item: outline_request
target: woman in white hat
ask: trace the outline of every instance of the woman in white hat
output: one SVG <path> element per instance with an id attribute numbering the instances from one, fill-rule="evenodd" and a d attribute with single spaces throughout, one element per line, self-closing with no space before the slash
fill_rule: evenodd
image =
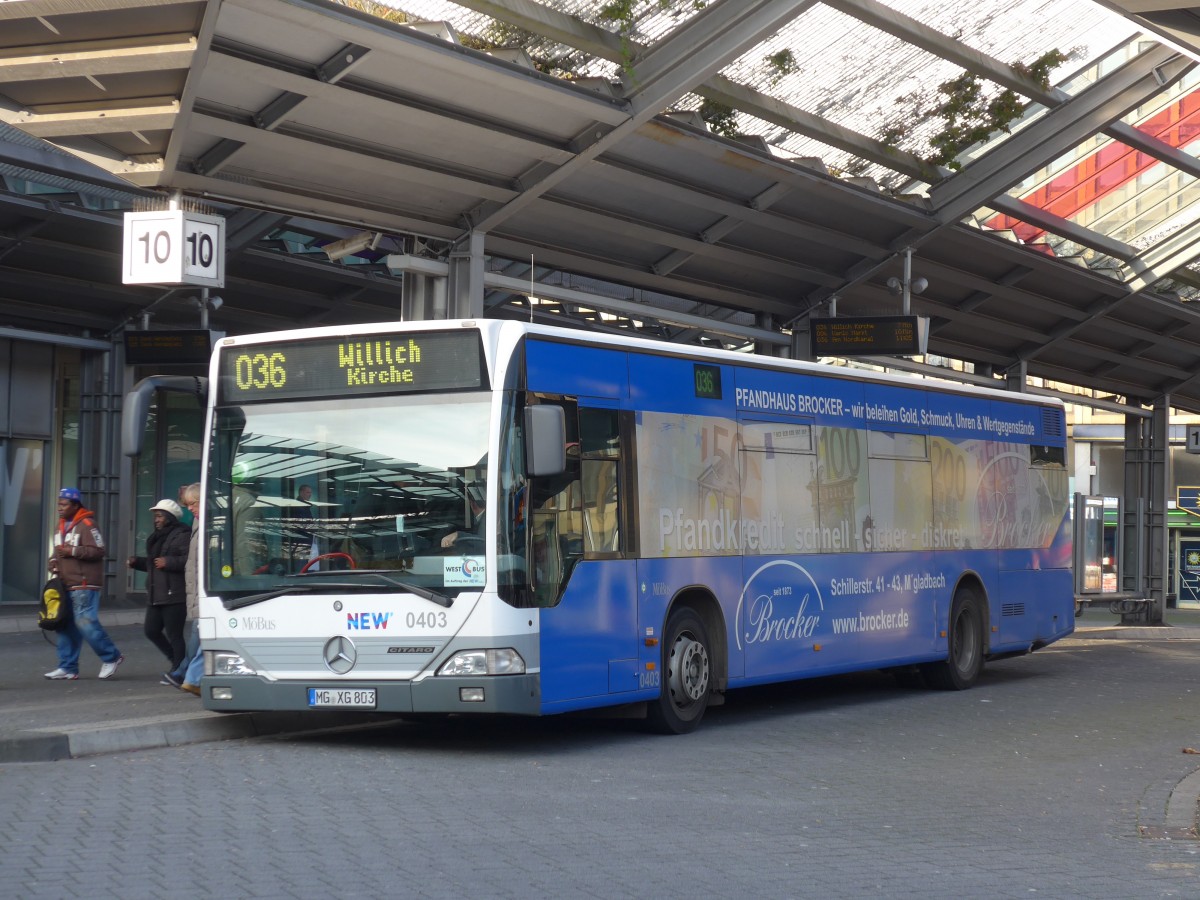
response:
<path id="1" fill-rule="evenodd" d="M 182 510 L 174 500 L 163 499 L 152 507 L 155 531 L 146 540 L 146 555 L 130 557 L 127 564 L 131 568 L 147 572 L 147 604 L 144 626 L 145 636 L 159 648 L 170 662 L 170 670 L 175 671 L 185 656 L 184 628 L 186 620 L 186 570 L 190 540 L 190 529 L 181 522 Z"/>

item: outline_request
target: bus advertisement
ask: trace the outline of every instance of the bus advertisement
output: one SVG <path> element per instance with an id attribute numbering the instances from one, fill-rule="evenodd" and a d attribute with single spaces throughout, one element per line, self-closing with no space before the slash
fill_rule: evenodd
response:
<path id="1" fill-rule="evenodd" d="M 306 330 L 221 339 L 209 376 L 202 509 L 200 633 L 204 655 L 203 702 L 211 710 L 347 709 L 405 714 L 552 714 L 621 706 L 664 733 L 687 733 L 731 688 L 876 668 L 941 689 L 966 689 L 977 681 L 985 660 L 1028 653 L 1071 633 L 1074 622 L 1064 409 L 1056 400 L 819 365 L 502 321 L 441 321 Z"/>

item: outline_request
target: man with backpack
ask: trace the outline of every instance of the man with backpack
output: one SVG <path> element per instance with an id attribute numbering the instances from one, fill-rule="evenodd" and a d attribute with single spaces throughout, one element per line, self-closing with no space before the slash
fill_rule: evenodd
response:
<path id="1" fill-rule="evenodd" d="M 71 622 L 57 631 L 58 667 L 44 676 L 51 680 L 74 680 L 78 678 L 78 665 L 82 644 L 85 639 L 102 661 L 98 678 L 107 679 L 113 676 L 124 659 L 99 621 L 98 615 L 105 551 L 105 545 L 92 511 L 83 508 L 81 495 L 77 488 L 67 487 L 60 490 L 57 503 L 59 522 L 53 541 L 53 554 L 49 561 L 49 569 L 60 577 L 67 587 L 71 602 L 73 617 Z"/>

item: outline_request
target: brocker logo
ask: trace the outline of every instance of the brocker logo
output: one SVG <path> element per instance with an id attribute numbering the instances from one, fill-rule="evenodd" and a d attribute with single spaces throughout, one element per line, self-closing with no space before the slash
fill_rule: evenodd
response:
<path id="1" fill-rule="evenodd" d="M 824 608 L 821 593 L 812 577 L 802 566 L 787 560 L 779 560 L 765 564 L 755 571 L 746 582 L 738 602 L 736 639 L 739 650 L 749 645 L 785 641 L 808 641 L 817 630 Z"/>

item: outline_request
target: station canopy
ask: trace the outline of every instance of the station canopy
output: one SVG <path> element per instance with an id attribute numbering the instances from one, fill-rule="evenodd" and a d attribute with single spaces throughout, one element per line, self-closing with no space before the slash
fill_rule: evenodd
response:
<path id="1" fill-rule="evenodd" d="M 404 280 L 442 263 L 482 256 L 484 314 L 628 332 L 680 342 L 781 353 L 805 346 L 813 317 L 918 314 L 931 320 L 928 357 L 885 364 L 933 372 L 952 366 L 977 382 L 1031 376 L 1047 391 L 1070 385 L 1095 404 L 1138 407 L 1168 398 L 1173 407 L 1200 413 L 1200 164 L 1193 149 L 1200 113 L 1195 13 L 1163 3 L 1095 3 L 1088 0 L 989 0 L 960 4 L 897 0 L 647 0 L 395 0 L 390 4 L 309 0 L 15 0 L 0 5 L 0 178 L 0 315 L 8 325 L 91 333 L 151 316 L 158 325 L 195 322 L 194 291 L 120 286 L 119 209 L 163 207 L 168 196 L 229 218 L 228 280 L 213 324 L 231 332 L 400 318 Z M 45 191 L 19 189 L 59 179 L 93 199 L 64 204 Z M 329 244 L 362 236 L 360 250 L 332 260 Z"/>

